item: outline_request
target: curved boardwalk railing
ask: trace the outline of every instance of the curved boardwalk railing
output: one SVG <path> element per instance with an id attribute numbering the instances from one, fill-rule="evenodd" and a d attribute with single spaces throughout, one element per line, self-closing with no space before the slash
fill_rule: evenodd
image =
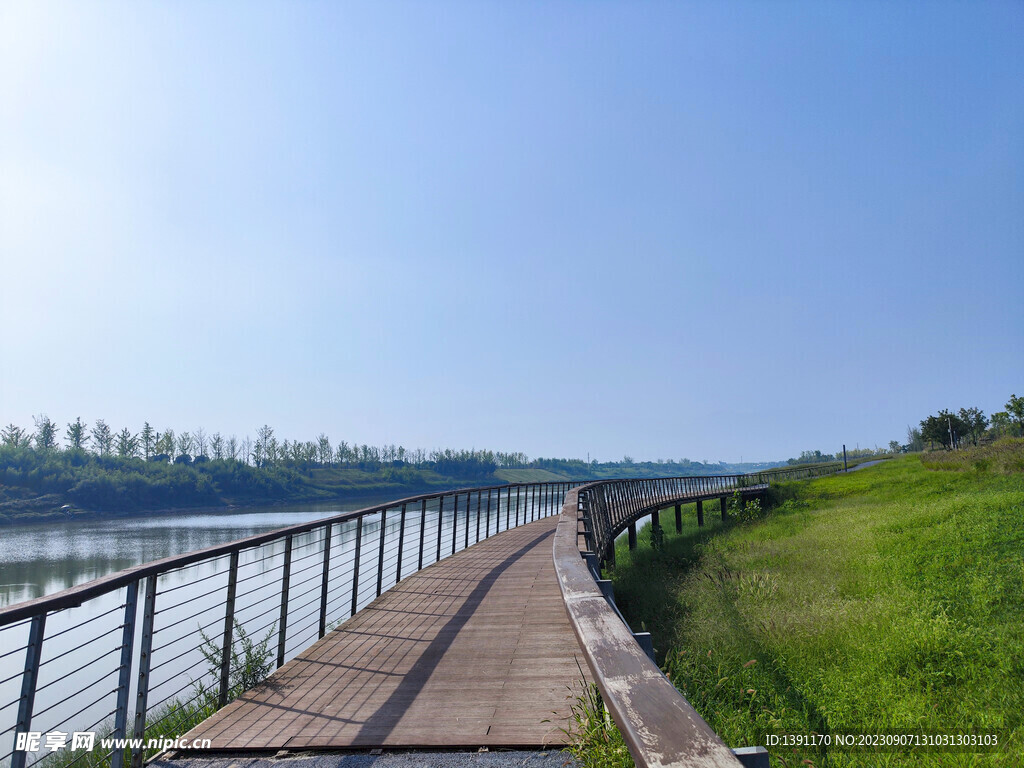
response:
<path id="1" fill-rule="evenodd" d="M 597 482 L 568 490 L 555 537 L 554 550 L 555 568 L 570 620 L 604 702 L 620 730 L 638 767 L 658 768 L 662 766 L 733 767 L 741 765 L 730 748 L 725 745 L 655 664 L 648 634 L 632 632 L 613 603 L 610 582 L 601 579 L 601 564 L 613 557 L 615 537 L 642 518 L 674 505 L 724 497 L 737 492 L 744 498 L 764 493 L 773 480 L 805 479 L 842 470 L 841 465 L 831 465 L 742 475 Z"/>
<path id="2" fill-rule="evenodd" d="M 221 705 L 235 693 L 244 670 L 246 645 L 264 640 L 271 663 L 278 667 L 409 574 L 504 530 L 561 512 L 563 495 L 576 484 L 562 482 L 489 486 L 415 496 L 148 563 L 43 597 L 0 609 L 0 764 L 20 768 L 49 754 L 44 738 L 41 752 L 27 752 L 15 734 L 62 734 L 70 748 L 75 732 L 110 731 L 111 737 L 149 737 L 155 732 L 182 734 L 181 713 L 215 698 Z M 121 768 L 126 756 L 122 749 L 107 753 L 113 768 Z M 141 765 L 144 750 L 132 750 L 131 764 Z"/>

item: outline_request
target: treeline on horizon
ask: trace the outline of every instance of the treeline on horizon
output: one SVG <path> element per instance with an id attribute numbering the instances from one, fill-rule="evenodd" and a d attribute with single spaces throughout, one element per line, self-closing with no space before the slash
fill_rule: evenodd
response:
<path id="1" fill-rule="evenodd" d="M 994 412 L 989 417 L 978 407 L 962 408 L 956 411 L 945 409 L 920 421 L 920 427 L 907 426 L 906 444 L 891 440 L 886 448 L 847 450 L 847 458 L 860 458 L 876 455 L 917 452 L 924 451 L 926 442 L 930 451 L 938 446 L 946 450 L 955 450 L 969 443 L 976 446 L 983 441 L 993 441 L 1005 437 L 1024 437 L 1024 398 L 1012 394 L 1005 405 L 1005 411 Z M 824 454 L 820 451 L 805 451 L 797 458 L 787 460 L 789 465 L 838 461 L 843 460 L 843 453 L 841 449 L 835 454 Z"/>
<path id="2" fill-rule="evenodd" d="M 195 506 L 337 497 L 353 490 L 352 482 L 366 489 L 431 486 L 449 481 L 470 483 L 501 482 L 494 473 L 501 469 L 544 470 L 573 480 L 616 476 L 711 474 L 725 471 L 733 465 L 680 461 L 635 462 L 629 455 L 617 462 L 584 461 L 579 459 L 529 458 L 525 453 L 482 450 L 424 450 L 392 445 L 376 446 L 339 441 L 336 445 L 323 433 L 313 441 L 279 440 L 269 424 L 257 430 L 256 439 L 209 434 L 201 428 L 193 432 L 157 431 L 147 422 L 137 434 L 126 428 L 116 431 L 101 419 L 90 425 L 78 418 L 63 429 L 46 415 L 36 416 L 32 432 L 13 423 L 0 429 L 0 508 L 33 496 L 57 495 L 60 501 L 85 508 L 130 510 L 168 506 Z M 761 462 L 757 468 L 775 465 Z"/>

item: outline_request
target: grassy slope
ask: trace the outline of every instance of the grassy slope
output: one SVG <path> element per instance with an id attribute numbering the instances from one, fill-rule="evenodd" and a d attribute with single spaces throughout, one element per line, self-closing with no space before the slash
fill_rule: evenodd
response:
<path id="1" fill-rule="evenodd" d="M 996 732 L 1003 747 L 989 754 L 792 750 L 772 749 L 773 765 L 800 765 L 804 758 L 819 766 L 934 765 L 1013 765 L 1024 759 L 1024 568 L 1024 475 L 978 471 L 929 471 L 913 455 L 848 475 L 785 486 L 776 494 L 779 507 L 766 519 L 746 525 L 720 524 L 717 511 L 705 512 L 709 525 L 699 533 L 690 510 L 683 533 L 676 536 L 671 514 L 661 516 L 668 537 L 662 553 L 643 545 L 633 556 L 620 548 L 615 579 L 618 602 L 636 629 L 642 623 L 652 632 L 665 668 L 708 722 L 732 745 L 764 744 L 766 734 L 836 731 Z"/>

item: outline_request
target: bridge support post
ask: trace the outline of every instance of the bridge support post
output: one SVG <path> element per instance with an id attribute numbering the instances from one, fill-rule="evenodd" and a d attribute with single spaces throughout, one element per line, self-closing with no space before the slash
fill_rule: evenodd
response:
<path id="1" fill-rule="evenodd" d="M 610 567 L 614 568 L 616 563 L 615 548 L 615 544 L 614 539 L 608 546 L 604 560 Z"/>
<path id="2" fill-rule="evenodd" d="M 674 509 L 675 515 L 675 525 L 677 533 L 682 533 L 682 519 L 681 504 L 676 504 Z"/>
<path id="3" fill-rule="evenodd" d="M 635 523 L 633 523 L 628 526 L 628 545 L 630 550 L 635 550 L 637 547 L 637 532 Z"/>
<path id="4" fill-rule="evenodd" d="M 720 498 L 721 518 L 724 522 L 727 518 L 727 496 L 723 495 Z"/>
<path id="5" fill-rule="evenodd" d="M 651 516 L 651 522 L 652 526 L 660 526 L 660 510 L 655 510 Z"/>
<path id="6" fill-rule="evenodd" d="M 649 632 L 634 632 L 633 637 L 643 650 L 652 662 L 656 663 L 653 643 L 652 638 Z"/>
<path id="7" fill-rule="evenodd" d="M 696 502 L 697 522 L 699 527 L 704 525 L 704 521 L 703 500 L 699 498 Z"/>
<path id="8" fill-rule="evenodd" d="M 770 768 L 769 754 L 764 746 L 757 746 L 755 747 L 745 747 L 731 750 L 744 768 Z"/>

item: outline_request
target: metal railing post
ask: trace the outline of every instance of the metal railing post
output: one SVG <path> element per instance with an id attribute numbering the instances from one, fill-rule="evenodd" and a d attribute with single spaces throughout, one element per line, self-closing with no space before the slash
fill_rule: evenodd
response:
<path id="1" fill-rule="evenodd" d="M 137 610 L 139 581 L 134 581 L 127 586 L 118 683 L 114 727 L 110 737 L 123 740 L 127 734 L 127 725 L 136 616 Z M 119 749 L 115 748 L 111 756 L 111 768 L 124 768 L 124 748 Z"/>
<path id="2" fill-rule="evenodd" d="M 490 489 L 488 489 L 487 506 L 486 511 L 486 515 L 485 538 L 489 538 L 490 533 L 491 511 L 491 501 L 492 493 Z M 499 498 L 500 501 L 500 495 Z"/>
<path id="3" fill-rule="evenodd" d="M 361 542 L 364 516 L 360 516 L 357 520 L 355 546 L 354 559 L 353 580 L 350 617 L 357 612 L 358 604 L 358 592 L 361 552 Z"/>
<path id="4" fill-rule="evenodd" d="M 284 564 L 283 564 L 281 596 L 280 600 L 279 631 L 276 666 L 280 668 L 284 663 L 288 612 L 288 595 L 290 584 L 290 572 L 292 552 L 292 535 L 288 534 L 285 539 Z"/>
<path id="5" fill-rule="evenodd" d="M 454 555 L 456 551 L 457 531 L 457 522 L 459 497 L 457 492 L 454 497 L 452 514 L 453 518 L 452 523 L 452 549 L 451 554 Z"/>
<path id="6" fill-rule="evenodd" d="M 435 563 L 441 559 L 441 547 L 443 519 L 444 496 L 442 494 L 439 498 L 438 523 L 436 549 L 436 556 Z"/>
<path id="7" fill-rule="evenodd" d="M 14 735 L 14 751 L 11 758 L 11 768 L 24 768 L 27 754 L 25 750 L 17 750 L 17 734 L 30 732 L 43 639 L 45 634 L 46 611 L 31 618 L 28 646 L 26 648 L 26 657 L 22 681 L 21 695 Z"/>
<path id="8" fill-rule="evenodd" d="M 231 649 L 233 638 L 233 629 L 239 555 L 238 549 L 230 554 L 229 568 L 221 660 L 218 699 L 218 706 L 222 707 L 227 704 L 229 692 Z"/>
<path id="9" fill-rule="evenodd" d="M 400 515 L 400 528 L 398 548 L 396 572 L 396 585 L 401 579 L 402 563 L 403 557 L 407 510 L 407 505 L 402 503 Z"/>
<path id="10" fill-rule="evenodd" d="M 326 633 L 326 624 L 329 582 L 329 574 L 333 524 L 328 524 L 325 529 L 323 570 L 321 584 L 320 609 L 318 635 L 321 639 Z"/>
<path id="11" fill-rule="evenodd" d="M 386 524 L 387 508 L 381 510 L 380 531 L 378 553 L 378 568 L 376 590 L 376 596 L 378 597 L 382 594 L 383 578 L 384 551 L 385 547 Z"/>
<path id="12" fill-rule="evenodd" d="M 427 501 L 424 497 L 421 501 L 420 527 L 419 534 L 418 570 L 422 570 L 424 561 L 425 537 L 426 507 Z"/>
<path id="13" fill-rule="evenodd" d="M 482 491 L 477 491 L 477 498 L 476 521 L 476 529 L 475 540 L 478 544 L 480 540 L 481 506 L 482 507 L 481 501 L 482 495 Z"/>
<path id="14" fill-rule="evenodd" d="M 150 674 L 157 580 L 158 575 L 147 576 L 146 583 L 144 605 L 142 635 L 140 641 L 140 649 L 136 705 L 133 737 L 138 740 L 144 739 L 147 713 Z M 132 751 L 131 762 L 132 768 L 142 768 L 144 757 L 144 749 Z"/>

